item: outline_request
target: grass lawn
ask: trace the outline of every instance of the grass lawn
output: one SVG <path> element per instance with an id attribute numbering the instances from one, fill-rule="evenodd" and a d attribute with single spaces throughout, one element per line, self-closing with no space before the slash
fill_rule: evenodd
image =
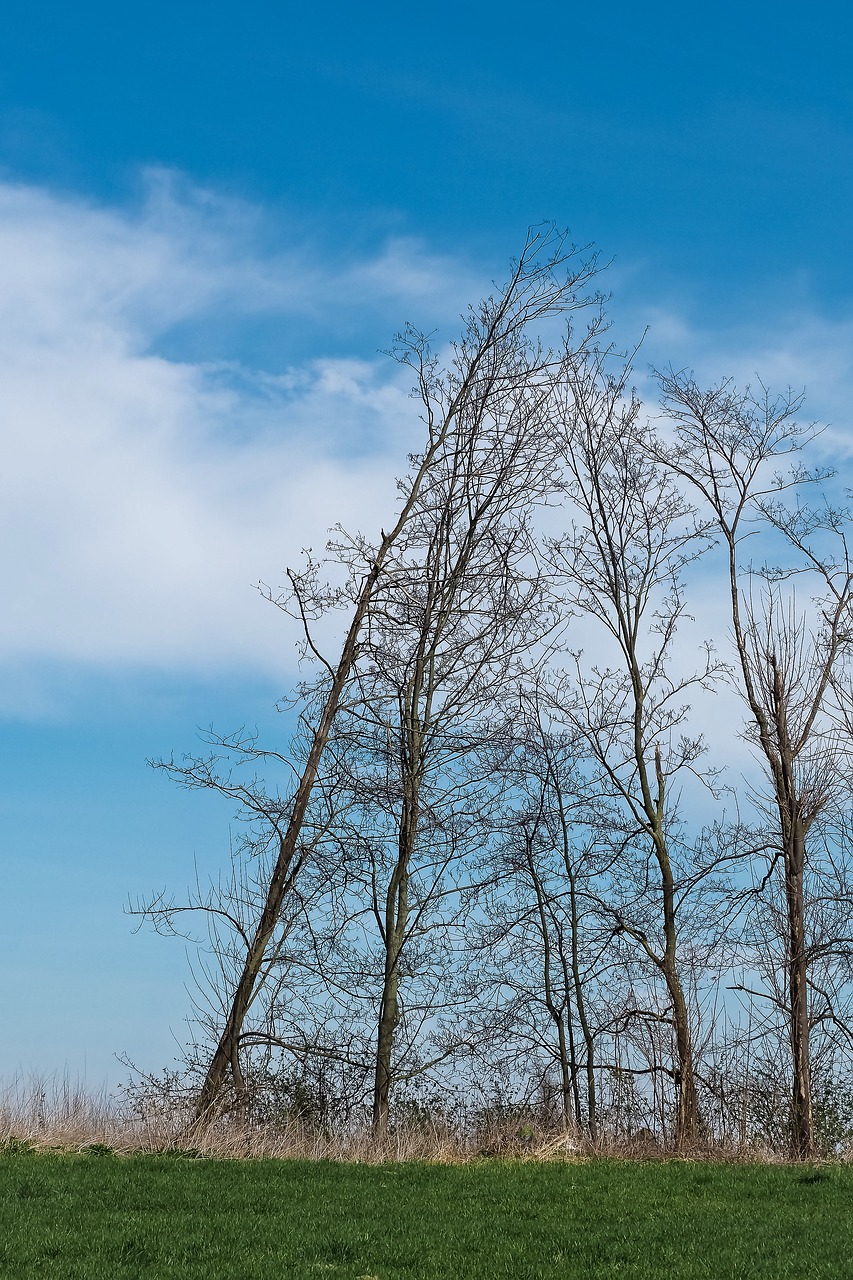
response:
<path id="1" fill-rule="evenodd" d="M 163 1156 L 62 1155 L 4 1152 L 0 1153 L 0 1275 L 4 1280 L 157 1277 L 268 1280 L 290 1277 L 373 1280 L 516 1277 L 665 1278 L 692 1277 L 738 1280 L 748 1277 L 853 1277 L 853 1168 L 715 1165 L 683 1162 L 506 1163 L 490 1161 L 454 1166 L 407 1164 L 377 1166 L 291 1161 L 222 1161 Z"/>

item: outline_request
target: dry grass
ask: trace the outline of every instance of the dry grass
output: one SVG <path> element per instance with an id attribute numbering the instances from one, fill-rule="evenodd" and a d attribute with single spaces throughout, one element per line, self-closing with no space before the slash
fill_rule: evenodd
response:
<path id="1" fill-rule="evenodd" d="M 188 1100 L 173 1096 L 130 1102 L 103 1092 L 95 1095 L 65 1080 L 55 1081 L 17 1082 L 0 1093 L 0 1145 L 25 1145 L 37 1150 L 83 1151 L 93 1147 L 105 1147 L 119 1154 L 185 1152 L 213 1158 L 294 1158 L 372 1163 L 424 1160 L 436 1163 L 456 1163 L 487 1154 L 557 1157 L 577 1153 L 578 1147 L 568 1134 L 550 1135 L 538 1143 L 510 1132 L 485 1134 L 477 1143 L 441 1125 L 422 1124 L 395 1129 L 382 1141 L 377 1141 L 366 1126 L 333 1134 L 295 1119 L 264 1126 L 238 1126 L 231 1117 L 223 1116 L 204 1128 L 194 1126 Z"/>
<path id="2" fill-rule="evenodd" d="M 334 1132 L 290 1118 L 265 1125 L 239 1125 L 227 1114 L 201 1129 L 193 1124 L 190 1097 L 176 1089 L 157 1088 L 114 1096 L 105 1091 L 94 1093 L 66 1079 L 55 1079 L 19 1081 L 0 1089 L 0 1147 L 26 1146 L 34 1150 L 80 1152 L 102 1147 L 118 1154 L 171 1152 L 213 1158 L 272 1158 L 345 1161 L 368 1164 L 419 1161 L 441 1164 L 462 1163 L 486 1157 L 532 1161 L 576 1160 L 593 1158 L 652 1159 L 673 1158 L 673 1151 L 660 1145 L 648 1129 L 630 1138 L 603 1138 L 593 1145 L 582 1135 L 561 1130 L 539 1131 L 507 1121 L 466 1133 L 446 1124 L 423 1122 L 396 1127 L 379 1142 L 365 1125 Z M 739 1162 L 782 1163 L 784 1158 L 763 1147 L 712 1144 L 689 1152 L 690 1159 Z"/>

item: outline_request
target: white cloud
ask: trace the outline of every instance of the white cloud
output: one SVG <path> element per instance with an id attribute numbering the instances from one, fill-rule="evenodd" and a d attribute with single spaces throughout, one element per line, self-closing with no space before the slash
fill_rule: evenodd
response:
<path id="1" fill-rule="evenodd" d="M 138 664 L 208 672 L 225 663 L 279 671 L 293 659 L 277 615 L 253 596 L 249 585 L 261 578 L 276 585 L 304 545 L 323 546 L 327 526 L 337 521 L 373 530 L 396 497 L 392 478 L 417 440 L 416 408 L 407 393 L 411 377 L 385 360 L 317 358 L 276 376 L 230 363 L 182 363 L 156 354 L 156 342 L 172 325 L 223 311 L 233 319 L 264 311 L 304 315 L 369 286 L 397 307 L 440 292 L 448 270 L 413 243 L 385 245 L 373 259 L 329 269 L 307 252 L 264 255 L 251 244 L 257 218 L 250 210 L 177 191 L 158 177 L 144 208 L 132 214 L 100 209 L 21 186 L 0 185 L 0 417 L 4 443 L 0 485 L 1 589 L 0 660 L 20 673 L 21 661 L 66 660 L 91 664 Z M 32 679 L 20 693 L 32 702 Z"/>
<path id="2" fill-rule="evenodd" d="M 280 617 L 250 591 L 259 579 L 277 585 L 304 545 L 323 546 L 327 526 L 337 522 L 375 532 L 396 497 L 392 478 L 418 440 L 417 407 L 407 394 L 411 376 L 382 357 L 342 356 L 334 343 L 311 336 L 311 357 L 277 370 L 249 367 L 245 360 L 170 358 L 168 336 L 181 326 L 202 335 L 212 321 L 232 333 L 236 352 L 258 318 L 325 331 L 368 314 L 381 346 L 407 317 L 454 333 L 458 314 L 489 279 L 409 238 L 390 239 L 370 254 L 327 256 L 298 233 L 284 250 L 281 231 L 258 209 L 190 188 L 172 174 L 152 173 L 144 202 L 134 210 L 109 209 L 27 186 L 0 183 L 0 428 L 4 439 L 0 484 L 0 671 L 14 672 L 19 705 L 37 711 L 39 662 L 148 668 L 204 674 L 230 667 L 283 677 L 294 657 Z M 806 316 L 781 318 L 764 334 L 713 335 L 660 307 L 644 358 L 682 360 L 711 375 L 760 371 L 772 382 L 819 385 L 812 412 L 834 418 L 834 449 L 849 456 L 850 324 Z M 14 708 L 17 698 L 6 690 L 0 705 Z"/>

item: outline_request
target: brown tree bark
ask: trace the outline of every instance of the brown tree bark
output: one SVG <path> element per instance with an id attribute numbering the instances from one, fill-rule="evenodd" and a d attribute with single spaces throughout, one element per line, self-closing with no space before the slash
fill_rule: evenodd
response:
<path id="1" fill-rule="evenodd" d="M 675 898 L 675 885 L 664 825 L 665 779 L 663 774 L 660 747 L 655 745 L 655 769 L 657 784 L 657 797 L 648 807 L 648 816 L 654 840 L 655 854 L 661 877 L 664 951 L 658 962 L 665 981 L 671 1003 L 678 1064 L 676 1078 L 677 1099 L 674 1138 L 675 1149 L 680 1151 L 695 1145 L 699 1138 L 701 1125 L 695 1078 L 694 1057 L 689 1012 L 678 968 L 678 941 Z M 651 799 L 643 765 L 639 771 L 644 791 Z"/>
<path id="2" fill-rule="evenodd" d="M 812 1106 L 809 1005 L 804 921 L 803 872 L 805 840 L 802 831 L 793 832 L 791 856 L 785 869 L 785 885 L 790 954 L 788 980 L 789 986 L 792 1071 L 791 1138 L 791 1153 L 798 1159 L 809 1159 L 815 1155 L 814 1122 Z"/>
<path id="3" fill-rule="evenodd" d="M 415 733 L 416 742 L 409 745 L 415 749 L 416 770 L 407 770 L 399 829 L 398 859 L 387 888 L 383 934 L 385 957 L 383 984 L 378 1017 L 372 1119 L 373 1134 L 381 1139 L 387 1134 L 392 1083 L 392 1061 L 395 1033 L 400 1019 L 399 1000 L 400 975 L 399 962 L 407 931 L 409 912 L 409 872 L 417 838 L 418 820 L 418 773 L 420 754 L 416 746 L 420 735 Z"/>

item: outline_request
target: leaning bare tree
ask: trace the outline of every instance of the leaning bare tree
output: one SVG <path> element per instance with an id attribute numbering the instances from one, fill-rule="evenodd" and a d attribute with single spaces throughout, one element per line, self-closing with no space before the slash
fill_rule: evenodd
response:
<path id="1" fill-rule="evenodd" d="M 519 683 L 524 662 L 550 625 L 545 586 L 529 524 L 532 507 L 550 496 L 555 462 L 547 429 L 552 367 L 539 348 L 516 348 L 514 373 L 497 396 L 485 397 L 457 417 L 451 432 L 452 446 L 433 467 L 413 516 L 387 563 L 368 614 L 355 680 L 358 696 L 336 727 L 336 735 L 349 732 L 355 797 L 369 780 L 368 806 L 379 812 L 393 805 L 395 822 L 390 850 L 384 840 L 366 842 L 372 853 L 369 896 L 385 956 L 377 1020 L 373 1122 L 377 1134 L 387 1128 L 401 1001 L 402 970 L 411 971 L 415 939 L 423 936 L 431 914 L 462 888 L 447 877 L 462 845 L 460 828 L 474 829 L 488 797 L 477 754 L 502 689 Z M 367 767 L 359 778 L 359 760 Z"/>
<path id="2" fill-rule="evenodd" d="M 675 424 L 676 444 L 666 454 L 670 467 L 699 492 L 720 536 L 726 554 L 730 614 L 741 690 L 749 707 L 750 735 L 762 755 L 770 784 L 776 829 L 768 877 L 778 867 L 781 874 L 786 917 L 784 997 L 787 1015 L 791 1070 L 790 1150 L 795 1158 L 809 1158 L 815 1151 L 811 1058 L 810 961 L 825 951 L 827 939 L 813 938 L 806 908 L 810 865 L 818 863 L 820 817 L 850 784 L 837 767 L 845 735 L 842 708 L 848 697 L 843 675 L 853 647 L 853 572 L 848 545 L 849 518 L 826 503 L 785 508 L 779 494 L 804 483 L 829 478 L 795 465 L 785 474 L 779 472 L 780 460 L 807 445 L 815 431 L 795 421 L 801 399 L 790 394 L 776 399 L 765 389 L 740 391 L 728 381 L 702 390 L 690 374 L 670 372 L 660 376 L 665 409 Z M 745 543 L 756 558 L 756 533 L 763 534 L 763 553 L 772 566 L 781 558 L 782 568 L 744 566 L 741 560 Z M 807 599 L 798 601 L 792 583 L 799 582 Z"/>
<path id="3" fill-rule="evenodd" d="M 244 1021 L 266 973 L 265 963 L 298 869 L 303 861 L 302 832 L 322 758 L 341 703 L 361 655 L 364 625 L 395 549 L 427 494 L 437 470 L 465 446 L 464 424 L 491 418 L 500 419 L 503 407 L 519 394 L 519 387 L 546 383 L 555 357 L 530 338 L 532 326 L 567 313 L 589 301 L 583 294 L 596 270 L 595 256 L 582 260 L 553 229 L 532 230 L 505 286 L 471 310 L 447 367 L 441 368 L 425 337 L 410 329 L 400 339 L 395 358 L 415 372 L 418 393 L 424 406 L 425 446 L 413 456 L 411 474 L 400 484 L 401 502 L 390 531 L 383 533 L 377 545 L 363 542 L 361 568 L 352 567 L 350 621 L 338 661 L 329 665 L 324 694 L 301 771 L 276 836 L 277 849 L 262 907 L 245 930 L 244 956 L 197 1100 L 197 1118 L 201 1123 L 210 1115 L 228 1073 L 235 1069 Z"/>

